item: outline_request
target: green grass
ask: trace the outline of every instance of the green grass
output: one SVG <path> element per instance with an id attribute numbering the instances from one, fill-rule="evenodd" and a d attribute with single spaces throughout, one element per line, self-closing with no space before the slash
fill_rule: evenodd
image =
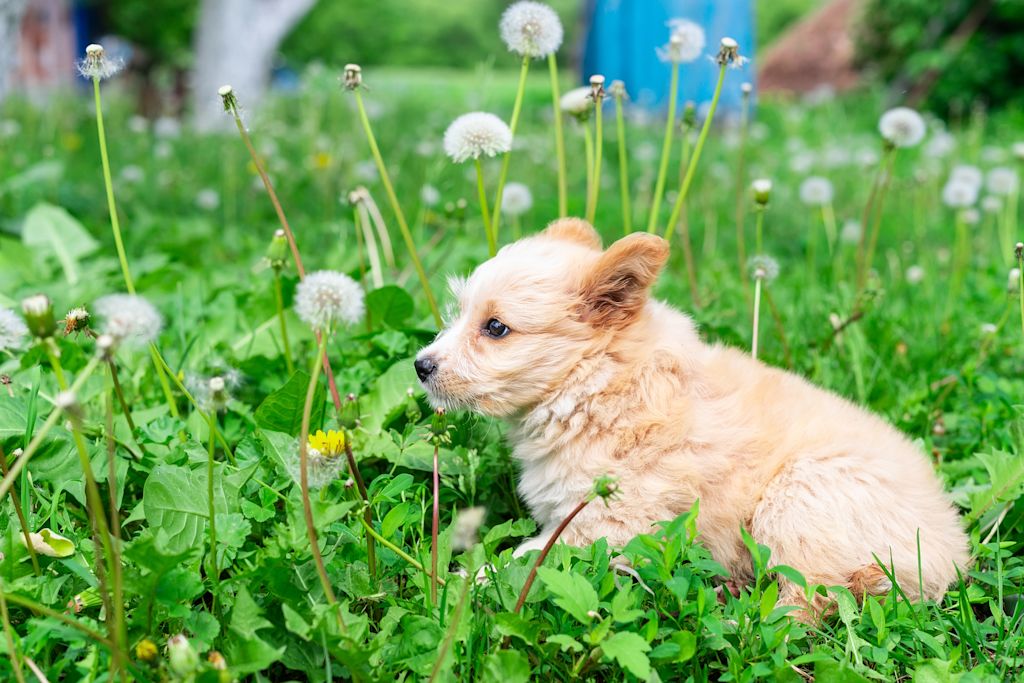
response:
<path id="1" fill-rule="evenodd" d="M 347 633 L 343 634 L 319 584 L 304 525 L 299 487 L 289 475 L 309 375 L 287 373 L 276 314 L 273 272 L 262 260 L 278 222 L 237 135 L 159 137 L 132 129 L 128 102 L 108 94 L 106 124 L 124 238 L 137 287 L 166 317 L 158 348 L 183 378 L 238 371 L 243 380 L 216 421 L 231 454 L 218 441 L 213 481 L 219 582 L 209 576 L 207 423 L 179 392 L 172 417 L 148 354 L 121 350 L 115 359 L 137 430 L 132 434 L 119 408 L 113 407 L 116 483 L 107 482 L 107 374 L 99 369 L 81 384 L 82 430 L 105 504 L 112 489 L 121 521 L 128 672 L 135 680 L 412 680 L 437 675 L 436 680 L 646 680 L 1013 681 L 1024 671 L 1022 396 L 1024 392 L 1024 338 L 995 214 L 972 226 L 964 285 L 950 298 L 955 217 L 938 196 L 952 163 L 1015 164 L 1008 150 L 1021 121 L 1012 111 L 958 126 L 955 152 L 935 160 L 919 148 L 899 153 L 882 215 L 879 247 L 866 296 L 857 299 L 853 286 L 855 245 L 841 243 L 829 258 L 820 216 L 798 201 L 798 184 L 811 172 L 833 180 L 838 225 L 861 216 L 874 168 L 853 160 L 882 150 L 875 128 L 882 106 L 871 92 L 815 105 L 763 101 L 751 133 L 742 188 L 748 255 L 755 240 L 748 181 L 766 176 L 775 182 L 764 225 L 766 250 L 781 266 L 768 288 L 779 322 L 763 306 L 759 355 L 878 412 L 921 444 L 965 516 L 976 561 L 940 603 L 911 604 L 894 594 L 861 605 L 840 591 L 835 614 L 817 628 L 793 622 L 779 604 L 770 551 L 749 540 L 758 580 L 738 597 L 716 594 L 722 571 L 695 536 L 694 511 L 624 548 L 636 574 L 615 574 L 604 542 L 586 548 L 554 547 L 520 614 L 511 611 L 535 556 L 511 559 L 511 549 L 535 528 L 514 490 L 516 471 L 500 423 L 468 414 L 450 415 L 450 441 L 441 445 L 440 597 L 433 603 L 428 578 L 409 561 L 431 566 L 431 414 L 409 360 L 436 332 L 376 174 L 351 101 L 330 72 L 310 72 L 301 91 L 246 114 L 252 137 L 274 182 L 309 270 L 330 268 L 362 278 L 361 253 L 345 193 L 366 184 L 387 222 L 399 261 L 370 300 L 368 321 L 332 337 L 328 349 L 341 394 L 355 395 L 337 416 L 326 391 L 315 393 L 312 428 L 346 428 L 370 495 L 377 571 L 370 573 L 361 503 L 346 473 L 311 500 L 321 548 Z M 45 291 L 59 312 L 124 288 L 110 230 L 89 97 L 83 92 L 52 100 L 42 110 L 14 100 L 3 105 L 0 148 L 0 305 L 14 308 L 23 296 Z M 83 483 L 70 432 L 61 420 L 13 488 L 33 532 L 48 527 L 75 544 L 70 557 L 39 557 L 39 576 L 19 539 L 21 528 L 10 497 L 2 501 L 0 575 L 17 656 L 0 660 L 0 679 L 14 680 L 13 662 L 33 661 L 51 680 L 107 680 L 111 652 L 82 628 L 107 636 L 110 620 L 99 596 Z M 439 141 L 451 118 L 475 108 L 510 115 L 516 75 L 482 68 L 471 72 L 367 70 L 365 96 L 385 160 L 437 294 L 450 273 L 465 274 L 487 256 L 470 165 L 455 167 L 444 158 Z M 701 307 L 693 307 L 680 238 L 655 294 L 694 315 L 707 339 L 750 348 L 753 284 L 740 276 L 735 231 L 737 135 L 718 125 L 708 141 L 687 206 Z M 546 70 L 534 63 L 509 178 L 530 185 L 535 207 L 520 222 L 531 233 L 556 216 L 557 197 Z M 11 391 L 0 387 L 0 444 L 10 464 L 50 414 L 58 384 L 42 349 L 0 357 Z M 634 225 L 645 225 L 663 123 L 628 123 Z M 615 128 L 608 119 L 597 225 L 608 242 L 622 233 Z M 582 214 L 585 196 L 582 137 L 575 121 L 566 121 L 571 214 Z M 454 512 L 476 504 L 488 508 L 479 544 L 453 550 Z M 59 336 L 60 362 L 71 377 L 81 377 L 96 344 L 86 335 Z M 286 320 L 296 367 L 308 369 L 317 349 L 314 337 L 289 310 Z M 189 653 L 164 649 L 169 637 L 183 632 L 202 662 L 194 672 Z M 490 563 L 490 583 L 467 585 L 454 569 L 475 570 Z M 418 197 L 424 183 L 439 188 L 441 204 L 425 208 Z M 222 678 L 206 660 L 210 651 L 221 652 L 231 674 Z M 298 278 L 290 267 L 284 271 L 284 301 L 289 308 Z M 667 187 L 678 189 L 678 144 Z M 806 248 L 814 231 L 818 254 L 812 266 Z M 909 267 L 923 267 L 923 281 L 908 282 Z M 837 336 L 833 324 L 863 313 Z M 492 189 L 500 162 L 485 163 Z M 809 152 L 812 170 L 791 170 Z M 60 616 L 77 595 L 82 611 Z M 1006 226 L 1021 240 L 1015 215 Z"/>

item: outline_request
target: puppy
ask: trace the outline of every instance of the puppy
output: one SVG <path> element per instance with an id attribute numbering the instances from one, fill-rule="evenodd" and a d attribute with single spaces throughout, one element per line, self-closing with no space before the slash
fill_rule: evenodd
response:
<path id="1" fill-rule="evenodd" d="M 763 365 L 739 350 L 701 342 L 691 318 L 647 296 L 668 256 L 667 242 L 650 234 L 632 234 L 603 251 L 596 231 L 580 218 L 558 220 L 541 233 L 507 246 L 464 281 L 453 282 L 459 314 L 415 360 L 415 369 L 433 404 L 450 409 L 469 409 L 507 420 L 522 475 L 518 490 L 543 531 L 516 551 L 542 548 L 555 528 L 591 489 L 595 478 L 606 473 L 617 477 L 621 495 L 608 505 L 589 504 L 560 537 L 567 544 L 586 545 L 603 536 L 615 547 L 688 510 L 699 499 L 698 531 L 704 544 L 729 573 L 734 586 L 750 582 L 753 570 L 740 528 L 771 549 L 773 563 L 793 566 L 812 583 L 845 586 L 858 595 L 887 593 L 892 586 L 874 558 L 893 568 L 902 590 L 911 598 L 939 598 L 969 560 L 967 541 L 956 514 L 925 456 L 885 421 L 795 375 Z M 828 601 L 817 596 L 809 606 L 800 587 L 783 581 L 780 602 L 802 608 L 797 617 L 820 613 Z"/>

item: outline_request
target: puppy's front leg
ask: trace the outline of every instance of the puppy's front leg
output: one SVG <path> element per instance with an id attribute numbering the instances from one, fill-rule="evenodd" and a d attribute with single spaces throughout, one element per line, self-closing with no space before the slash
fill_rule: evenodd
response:
<path id="1" fill-rule="evenodd" d="M 553 527 L 543 529 L 541 533 L 534 537 L 522 543 L 513 553 L 513 557 L 517 558 L 533 550 L 541 550 L 547 544 L 555 530 Z"/>

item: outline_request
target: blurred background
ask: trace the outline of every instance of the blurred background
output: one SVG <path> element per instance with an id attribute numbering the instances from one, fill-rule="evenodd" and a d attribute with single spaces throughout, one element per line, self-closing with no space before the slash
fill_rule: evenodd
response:
<path id="1" fill-rule="evenodd" d="M 119 83 L 137 100 L 137 110 L 148 117 L 193 115 L 200 128 L 217 116 L 216 86 L 230 81 L 254 107 L 267 88 L 285 92 L 298 86 L 300 73 L 315 63 L 335 71 L 349 61 L 373 67 L 431 70 L 487 68 L 515 70 L 518 61 L 496 43 L 496 26 L 506 0 L 157 0 L 0 0 L 0 27 L 6 49 L 0 52 L 0 99 L 16 92 L 42 103 L 57 90 L 88 85 L 76 77 L 72 64 L 89 42 L 103 42 L 108 52 L 125 60 L 129 72 Z M 551 0 L 567 30 L 560 63 L 581 79 L 594 71 L 626 81 L 635 104 L 654 107 L 665 104 L 668 67 L 658 63 L 654 48 L 667 40 L 666 18 L 677 16 L 692 19 L 706 28 L 710 54 L 721 36 L 732 35 L 752 62 L 743 78 L 731 78 L 723 103 L 736 105 L 741 80 L 756 81 L 759 95 L 818 97 L 855 89 L 879 87 L 887 100 L 922 107 L 946 119 L 976 104 L 994 108 L 1021 101 L 1024 90 L 1024 0 Z M 709 98 L 713 69 L 684 80 L 679 99 L 701 102 Z"/>

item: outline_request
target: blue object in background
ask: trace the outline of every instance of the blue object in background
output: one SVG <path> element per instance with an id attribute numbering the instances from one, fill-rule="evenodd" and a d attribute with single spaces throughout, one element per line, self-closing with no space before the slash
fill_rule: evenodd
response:
<path id="1" fill-rule="evenodd" d="M 669 95 L 671 65 L 658 59 L 657 48 L 668 43 L 669 35 L 668 20 L 674 18 L 688 19 L 700 25 L 705 31 L 706 41 L 705 54 L 712 56 L 717 53 L 721 38 L 728 36 L 736 40 L 742 56 L 752 60 L 754 52 L 754 25 L 751 0 L 590 0 L 586 19 L 589 27 L 584 55 L 582 81 L 587 83 L 591 74 L 603 74 L 607 84 L 616 79 L 622 80 L 633 103 L 652 108 L 666 106 Z M 692 100 L 699 108 L 711 100 L 717 78 L 717 67 L 705 55 L 695 61 L 680 65 L 679 104 Z M 754 81 L 754 68 L 749 62 L 742 67 L 727 73 L 719 105 L 720 109 L 738 111 L 741 103 L 741 83 Z"/>

